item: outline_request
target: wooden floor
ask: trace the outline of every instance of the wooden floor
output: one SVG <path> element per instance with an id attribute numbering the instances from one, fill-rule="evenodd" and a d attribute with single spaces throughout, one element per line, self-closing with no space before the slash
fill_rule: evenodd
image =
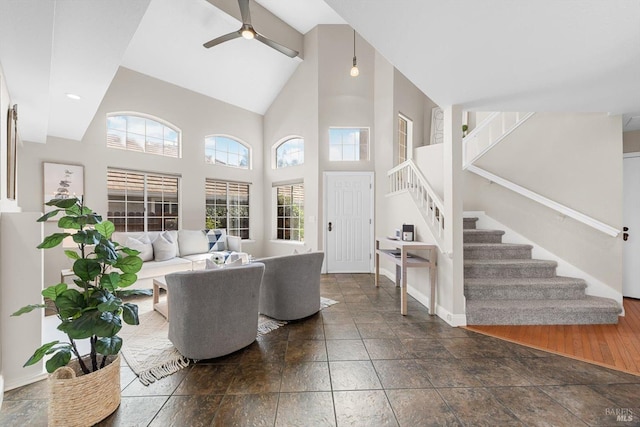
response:
<path id="1" fill-rule="evenodd" d="M 618 325 L 546 325 L 524 326 L 468 326 L 467 329 L 509 341 L 608 367 L 634 374 L 640 375 L 640 300 L 636 299 L 624 298 L 625 317 L 620 317 Z"/>

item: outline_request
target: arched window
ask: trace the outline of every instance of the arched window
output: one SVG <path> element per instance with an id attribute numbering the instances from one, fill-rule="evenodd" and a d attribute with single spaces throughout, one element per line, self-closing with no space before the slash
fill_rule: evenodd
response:
<path id="1" fill-rule="evenodd" d="M 154 117 L 133 113 L 112 113 L 107 116 L 107 147 L 154 154 L 177 158 L 180 157 L 180 139 L 181 131 L 176 127 L 160 119 Z"/>
<path id="2" fill-rule="evenodd" d="M 218 135 L 216 136 L 209 136 L 205 138 L 205 163 L 218 164 L 246 169 L 250 169 L 250 151 L 249 147 L 234 138 L 227 136 Z"/>
<path id="3" fill-rule="evenodd" d="M 276 168 L 282 168 L 292 166 L 300 165 L 304 164 L 304 139 L 297 137 L 292 137 L 285 140 L 278 145 L 277 146 L 275 152 L 276 164 Z"/>

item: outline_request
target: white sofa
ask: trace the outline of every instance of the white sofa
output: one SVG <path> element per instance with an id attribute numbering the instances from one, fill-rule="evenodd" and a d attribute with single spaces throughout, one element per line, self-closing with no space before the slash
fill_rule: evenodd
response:
<path id="1" fill-rule="evenodd" d="M 234 252 L 241 253 L 244 259 L 249 257 L 241 251 L 241 237 L 227 236 L 224 230 L 210 230 L 208 234 L 201 230 L 174 230 L 164 232 L 114 232 L 111 239 L 120 244 L 140 251 L 140 256 L 144 261 L 142 269 L 138 273 L 138 280 L 129 289 L 151 289 L 153 284 L 153 279 L 165 276 L 170 273 L 182 271 L 201 270 L 205 268 L 206 260 L 215 257 L 225 257 Z M 171 246 L 166 242 L 173 243 L 176 252 L 171 251 Z M 213 232 L 218 232 L 216 237 Z"/>

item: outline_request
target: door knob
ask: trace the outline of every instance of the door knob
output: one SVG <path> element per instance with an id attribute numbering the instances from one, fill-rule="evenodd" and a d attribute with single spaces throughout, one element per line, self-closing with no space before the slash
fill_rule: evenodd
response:
<path id="1" fill-rule="evenodd" d="M 629 233 L 626 232 L 630 230 L 629 229 L 628 227 L 623 227 L 623 240 L 626 241 L 627 241 L 629 237 Z"/>
<path id="2" fill-rule="evenodd" d="M 332 231 L 332 224 L 330 221 L 328 224 L 328 231 Z"/>

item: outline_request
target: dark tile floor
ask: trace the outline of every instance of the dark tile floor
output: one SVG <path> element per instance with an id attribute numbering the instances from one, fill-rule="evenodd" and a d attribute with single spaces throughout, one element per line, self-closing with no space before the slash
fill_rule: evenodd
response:
<path id="1" fill-rule="evenodd" d="M 434 425 L 461 426 L 640 426 L 640 377 L 553 355 L 449 326 L 411 298 L 407 317 L 399 315 L 399 290 L 387 279 L 378 290 L 374 287 L 372 275 L 323 275 L 321 295 L 341 302 L 307 319 L 289 324 L 261 338 L 245 349 L 223 358 L 201 362 L 147 387 L 141 385 L 127 366 L 122 367 L 122 403 L 118 410 L 100 425 L 109 426 L 430 426 Z M 44 381 L 5 393 L 0 419 L 1 426 L 46 426 L 47 387 Z"/>

